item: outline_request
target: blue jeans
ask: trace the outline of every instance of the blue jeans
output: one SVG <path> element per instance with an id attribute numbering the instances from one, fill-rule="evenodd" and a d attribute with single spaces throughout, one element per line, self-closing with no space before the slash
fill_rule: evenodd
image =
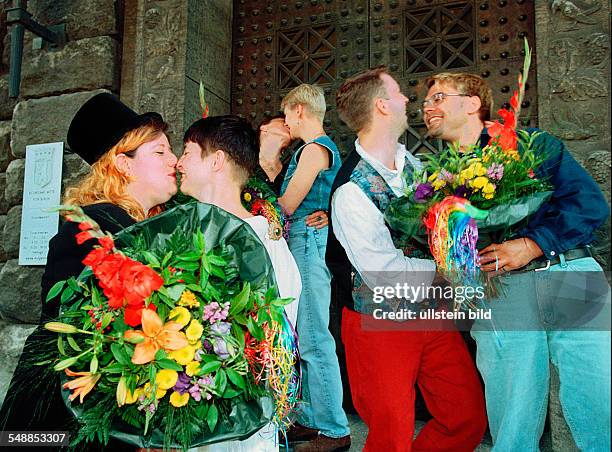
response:
<path id="1" fill-rule="evenodd" d="M 574 284 L 559 289 L 560 282 L 551 285 L 547 272 L 601 272 L 601 268 L 593 258 L 584 258 L 552 266 L 547 271 L 516 274 L 504 278 L 506 292 L 503 297 L 489 302 L 496 330 L 485 320 L 476 320 L 471 333 L 477 344 L 477 366 L 484 379 L 488 419 L 495 451 L 538 451 L 547 411 L 550 376 L 549 361 L 557 368 L 560 380 L 560 399 L 564 415 L 577 446 L 583 451 L 610 451 L 610 330 L 601 328 L 574 328 L 554 329 L 554 321 L 563 317 L 557 308 L 560 297 L 581 299 L 587 288 Z M 607 293 L 600 293 L 601 308 L 593 322 L 610 315 L 610 289 L 604 281 Z M 522 317 L 520 322 L 530 324 L 529 328 L 504 328 L 504 322 L 510 317 Z M 541 328 L 531 328 L 538 323 Z"/>
<path id="2" fill-rule="evenodd" d="M 300 354 L 302 361 L 302 394 L 303 402 L 300 407 L 297 421 L 302 425 L 319 430 L 323 435 L 336 438 L 345 436 L 349 434 L 348 420 L 342 408 L 343 391 L 335 343 L 329 330 L 330 286 L 330 273 L 325 263 L 325 256 L 328 228 L 318 229 L 306 226 L 303 219 L 290 224 L 289 246 L 300 271 L 302 283 L 302 291 L 298 308 L 297 327 Z"/>

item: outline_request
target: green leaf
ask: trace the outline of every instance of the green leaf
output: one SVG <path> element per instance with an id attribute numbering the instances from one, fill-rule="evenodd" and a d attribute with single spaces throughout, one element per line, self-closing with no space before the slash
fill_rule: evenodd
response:
<path id="1" fill-rule="evenodd" d="M 48 302 L 57 296 L 62 290 L 66 282 L 67 281 L 57 281 L 59 282 L 55 283 L 49 291 L 46 297 L 46 302 Z"/>
<path id="2" fill-rule="evenodd" d="M 167 294 L 172 300 L 177 301 L 181 296 L 186 287 L 185 284 L 177 284 L 166 288 L 167 290 Z"/>
<path id="3" fill-rule="evenodd" d="M 227 367 L 226 372 L 228 377 L 231 382 L 236 386 L 241 389 L 245 389 L 245 382 L 243 376 L 233 369 Z"/>
<path id="4" fill-rule="evenodd" d="M 240 292 L 234 298 L 230 303 L 230 308 L 229 313 L 231 317 L 242 312 L 246 306 L 248 302 L 251 292 L 250 285 L 247 281 Z"/>
<path id="5" fill-rule="evenodd" d="M 123 346 L 119 344 L 111 344 L 111 351 L 115 359 L 120 363 L 125 366 L 129 366 L 131 362 L 130 359 Z"/>
<path id="6" fill-rule="evenodd" d="M 259 340 L 263 340 L 264 336 L 264 333 L 262 329 L 252 317 L 247 318 L 247 327 L 249 331 L 255 339 Z"/>
<path id="7" fill-rule="evenodd" d="M 71 299 L 74 294 L 74 291 L 69 287 L 67 287 L 62 293 L 60 300 L 60 301 L 62 304 L 66 302 Z"/>
<path id="8" fill-rule="evenodd" d="M 61 335 L 58 336 L 58 341 L 57 343 L 58 349 L 61 355 L 66 355 L 63 343 L 63 336 Z"/>
<path id="9" fill-rule="evenodd" d="M 79 352 L 83 351 L 82 350 L 78 345 L 74 339 L 71 335 L 68 335 L 67 338 L 68 343 L 73 350 Z"/>
<path id="10" fill-rule="evenodd" d="M 159 360 L 156 360 L 156 363 L 160 368 L 178 371 L 182 371 L 183 367 L 179 364 L 172 360 L 168 359 L 163 359 Z"/>
<path id="11" fill-rule="evenodd" d="M 142 251 L 142 254 L 148 263 L 152 265 L 153 267 L 158 268 L 160 267 L 160 263 L 156 256 L 152 253 L 148 251 L 144 250 L 146 251 Z"/>
<path id="12" fill-rule="evenodd" d="M 222 363 L 219 361 L 213 361 L 203 364 L 198 372 L 198 375 L 203 375 L 214 372 L 215 371 L 221 368 Z"/>
<path id="13" fill-rule="evenodd" d="M 220 394 L 224 392 L 227 385 L 227 376 L 224 370 L 225 369 L 219 369 L 219 370 L 216 375 L 215 380 L 215 385 L 217 389 L 218 393 L 220 393 Z"/>
<path id="14" fill-rule="evenodd" d="M 167 357 L 167 353 L 163 349 L 159 349 L 155 354 L 154 358 L 156 361 L 165 359 Z"/>
<path id="15" fill-rule="evenodd" d="M 113 314 L 109 312 L 108 312 L 104 314 L 101 321 L 101 330 L 104 330 L 111 322 L 113 318 Z"/>
<path id="16" fill-rule="evenodd" d="M 67 280 L 67 282 L 68 286 L 75 292 L 80 292 L 81 290 L 81 289 L 74 278 L 71 278 Z"/>
<path id="17" fill-rule="evenodd" d="M 225 391 L 222 396 L 223 398 L 228 399 L 241 395 L 243 391 L 239 391 L 231 387 L 227 387 Z"/>
<path id="18" fill-rule="evenodd" d="M 181 262 L 177 263 L 177 268 L 179 268 L 185 270 L 194 271 L 198 269 L 199 269 L 200 265 L 198 262 Z"/>
<path id="19" fill-rule="evenodd" d="M 78 362 L 78 355 L 77 357 L 73 357 L 62 360 L 57 363 L 53 368 L 56 371 L 60 371 L 71 366 L 77 362 Z"/>
<path id="20" fill-rule="evenodd" d="M 218 418 L 218 410 L 216 406 L 215 405 L 211 405 L 208 411 L 206 418 L 207 423 L 211 433 L 213 432 L 217 424 Z"/>

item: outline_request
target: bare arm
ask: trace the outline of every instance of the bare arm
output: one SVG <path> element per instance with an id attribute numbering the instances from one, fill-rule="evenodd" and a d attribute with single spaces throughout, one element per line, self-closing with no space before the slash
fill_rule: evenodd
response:
<path id="1" fill-rule="evenodd" d="M 327 149 L 315 143 L 311 143 L 303 149 L 295 172 L 289 183 L 283 196 L 278 199 L 279 203 L 288 214 L 292 215 L 306 197 L 319 173 L 330 167 L 329 154 Z"/>

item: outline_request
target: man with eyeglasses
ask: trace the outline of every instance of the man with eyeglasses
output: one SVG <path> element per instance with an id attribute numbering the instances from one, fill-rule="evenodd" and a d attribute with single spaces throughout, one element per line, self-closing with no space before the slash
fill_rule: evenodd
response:
<path id="1" fill-rule="evenodd" d="M 553 186 L 553 196 L 523 225 L 512 231 L 511 239 L 490 245 L 480 251 L 482 270 L 502 279 L 503 293 L 498 299 L 488 300 L 497 330 L 487 321 L 475 321 L 471 333 L 477 344 L 477 365 L 484 379 L 489 425 L 496 451 L 537 451 L 546 416 L 550 380 L 549 359 L 559 371 L 561 405 L 579 450 L 597 451 L 610 449 L 610 291 L 600 266 L 593 258 L 589 246 L 595 239 L 595 231 L 609 217 L 609 207 L 595 180 L 575 161 L 563 142 L 544 131 L 535 138 L 534 149 L 544 154 L 545 161 L 536 170 L 536 177 L 549 181 Z M 492 91 L 481 77 L 465 73 L 440 73 L 426 80 L 427 95 L 423 103 L 424 120 L 431 137 L 454 143 L 467 150 L 472 145 L 486 146 L 490 138 L 484 125 L 491 119 Z"/>
<path id="2" fill-rule="evenodd" d="M 392 295 L 388 301 L 377 300 L 376 292 L 400 284 L 415 288 L 433 285 L 435 264 L 429 255 L 418 247 L 408 246 L 386 225 L 383 214 L 391 199 L 403 196 L 406 182 L 403 176 L 421 165 L 398 141 L 408 127 L 406 111 L 408 99 L 401 91 L 399 85 L 382 67 L 363 72 L 345 81 L 337 93 L 337 110 L 341 118 L 358 136 L 354 150 L 345 160 L 332 186 L 330 217 L 326 262 L 332 274 L 332 286 L 337 302 L 343 307 L 341 332 L 354 407 L 369 429 L 364 451 L 437 451 L 472 452 L 481 441 L 486 425 L 484 400 L 476 371 L 462 338 L 450 321 L 434 324 L 414 317 L 405 321 L 385 314 L 402 313 Z M 420 388 L 432 418 L 413 440 L 415 425 L 415 384 Z M 416 313 L 428 300 L 414 299 L 405 305 Z"/>

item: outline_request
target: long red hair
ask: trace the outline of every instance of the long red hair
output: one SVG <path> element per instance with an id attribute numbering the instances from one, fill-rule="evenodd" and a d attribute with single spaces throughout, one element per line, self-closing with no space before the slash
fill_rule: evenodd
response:
<path id="1" fill-rule="evenodd" d="M 80 206 L 102 203 L 112 203 L 122 208 L 133 218 L 137 221 L 141 221 L 148 217 L 155 215 L 164 210 L 162 205 L 153 206 L 147 213 L 138 202 L 126 192 L 131 178 L 117 169 L 116 162 L 116 157 L 121 154 L 128 154 L 135 151 L 141 145 L 157 138 L 167 130 L 167 124 L 160 122 L 151 122 L 128 132 L 98 160 L 92 166 L 89 174 L 75 186 L 66 189 L 63 203 Z"/>

